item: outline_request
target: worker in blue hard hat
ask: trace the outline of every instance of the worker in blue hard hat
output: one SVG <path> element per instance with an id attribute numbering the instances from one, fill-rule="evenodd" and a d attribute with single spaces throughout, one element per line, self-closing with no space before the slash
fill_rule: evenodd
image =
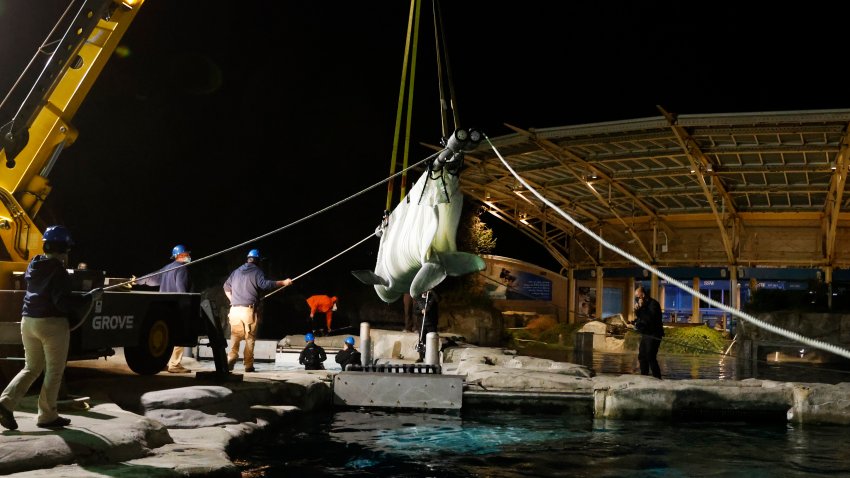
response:
<path id="1" fill-rule="evenodd" d="M 188 268 L 183 266 L 191 261 L 191 253 L 184 244 L 178 244 L 171 249 L 171 257 L 173 261 L 154 273 L 141 279 L 133 278 L 132 284 L 158 287 L 159 292 L 178 293 L 191 292 L 191 282 Z M 175 346 L 166 368 L 169 373 L 189 373 L 192 371 L 181 364 L 184 351 L 184 346 Z"/>
<path id="2" fill-rule="evenodd" d="M 12 413 L 36 379 L 44 372 L 44 376 L 38 400 L 36 426 L 51 429 L 61 428 L 70 424 L 71 420 L 59 415 L 57 402 L 70 344 L 70 319 L 86 314 L 80 310 L 100 298 L 103 290 L 96 289 L 83 296 L 72 295 L 70 278 L 67 269 L 69 251 L 74 244 L 67 227 L 59 225 L 47 227 L 43 235 L 43 254 L 36 255 L 29 264 L 24 276 L 27 287 L 23 300 L 22 316 L 20 327 L 25 356 L 25 367 L 12 379 L 0 395 L 0 426 L 13 431 L 19 427 Z"/>
<path id="3" fill-rule="evenodd" d="M 342 350 L 336 354 L 335 361 L 340 364 L 342 370 L 345 371 L 348 367 L 350 365 L 359 367 L 362 366 L 361 359 L 361 353 L 355 349 L 355 338 L 349 335 L 344 341 L 343 350 Z"/>
<path id="4" fill-rule="evenodd" d="M 243 362 L 246 372 L 254 372 L 254 349 L 257 333 L 260 323 L 260 317 L 258 310 L 262 299 L 260 292 L 273 290 L 280 287 L 286 287 L 292 284 L 292 279 L 274 280 L 268 280 L 259 265 L 261 257 L 259 249 L 252 249 L 247 253 L 246 262 L 232 272 L 224 284 L 224 291 L 231 304 L 228 316 L 231 330 L 231 345 L 228 355 L 228 366 L 232 370 L 239 355 L 240 344 L 244 339 L 245 343 Z"/>
<path id="5" fill-rule="evenodd" d="M 306 345 L 299 355 L 299 363 L 305 366 L 305 370 L 324 370 L 325 368 L 323 364 L 327 357 L 324 349 L 315 343 L 315 336 L 311 333 L 307 333 L 305 336 Z"/>

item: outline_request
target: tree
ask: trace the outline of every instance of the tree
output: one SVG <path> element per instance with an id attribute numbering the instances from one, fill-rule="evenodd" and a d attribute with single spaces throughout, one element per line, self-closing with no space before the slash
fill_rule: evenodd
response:
<path id="1" fill-rule="evenodd" d="M 496 245 L 496 239 L 491 228 L 481 220 L 480 215 L 482 211 L 481 207 L 470 205 L 468 202 L 464 207 L 458 229 L 458 234 L 457 241 L 459 250 L 480 255 L 492 253 Z"/>

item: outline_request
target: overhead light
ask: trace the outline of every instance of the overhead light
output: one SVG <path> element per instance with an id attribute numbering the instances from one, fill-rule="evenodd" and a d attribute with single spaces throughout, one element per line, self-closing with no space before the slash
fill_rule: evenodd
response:
<path id="1" fill-rule="evenodd" d="M 713 172 L 713 165 L 711 163 L 707 163 L 706 168 L 706 172 Z"/>
<path id="2" fill-rule="evenodd" d="M 837 165 L 836 165 L 835 161 L 831 161 L 830 164 L 830 168 L 833 172 L 834 171 L 837 169 Z"/>
<path id="3" fill-rule="evenodd" d="M 696 169 L 692 165 L 690 169 L 690 173 L 693 174 L 697 173 L 696 172 Z"/>

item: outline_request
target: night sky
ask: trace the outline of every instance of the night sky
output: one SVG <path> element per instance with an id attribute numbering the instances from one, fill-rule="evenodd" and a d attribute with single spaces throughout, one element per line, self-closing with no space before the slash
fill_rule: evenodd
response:
<path id="1" fill-rule="evenodd" d="M 50 178 L 54 188 L 42 213 L 43 221 L 70 226 L 78 245 L 71 256 L 113 276 L 142 275 L 163 266 L 176 242 L 188 245 L 196 260 L 290 224 L 385 179 L 389 172 L 409 2 L 279 1 L 205 2 L 147 0 L 122 42 L 131 54 L 111 59 L 72 123 L 81 131 L 75 144 L 64 152 Z M 585 2 L 457 0 L 442 5 L 461 126 L 477 127 L 493 138 L 510 132 L 503 123 L 531 129 L 660 115 L 655 105 L 679 114 L 850 108 L 844 71 L 846 36 L 841 20 L 850 8 L 834 2 L 809 2 L 785 11 L 771 3 L 745 7 L 744 2 Z M 260 247 L 273 278 L 296 277 L 372 233 L 380 220 L 386 199 L 385 184 L 343 205 L 209 262 L 204 272 L 212 281 L 242 262 L 248 247 Z M 67 1 L 0 0 L 0 87 L 5 93 Z M 428 1 L 423 12 L 414 96 L 411 164 L 432 153 L 419 143 L 438 144 L 441 135 L 433 29 Z M 354 268 L 373 269 L 378 238 L 296 282 L 295 293 L 343 295 L 363 286 L 347 272 Z M 521 258 L 558 270 L 539 246 L 491 218 L 497 239 L 496 254 Z"/>

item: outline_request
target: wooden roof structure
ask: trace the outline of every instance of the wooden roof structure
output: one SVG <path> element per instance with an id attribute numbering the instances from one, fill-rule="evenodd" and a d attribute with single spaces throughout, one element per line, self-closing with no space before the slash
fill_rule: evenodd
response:
<path id="1" fill-rule="evenodd" d="M 539 129 L 524 129 L 508 125 L 515 133 L 486 141 L 466 156 L 460 187 L 468 199 L 479 202 L 491 215 L 510 224 L 545 247 L 566 270 L 633 266 L 626 258 L 606 248 L 525 189 L 500 161 L 496 150 L 519 175 L 553 204 L 599 236 L 642 260 L 661 267 L 787 267 L 824 269 L 829 282 L 833 268 L 850 268 L 850 196 L 844 196 L 848 167 L 850 110 L 828 110 L 693 115 L 675 115 L 662 110 L 658 117 Z"/>

